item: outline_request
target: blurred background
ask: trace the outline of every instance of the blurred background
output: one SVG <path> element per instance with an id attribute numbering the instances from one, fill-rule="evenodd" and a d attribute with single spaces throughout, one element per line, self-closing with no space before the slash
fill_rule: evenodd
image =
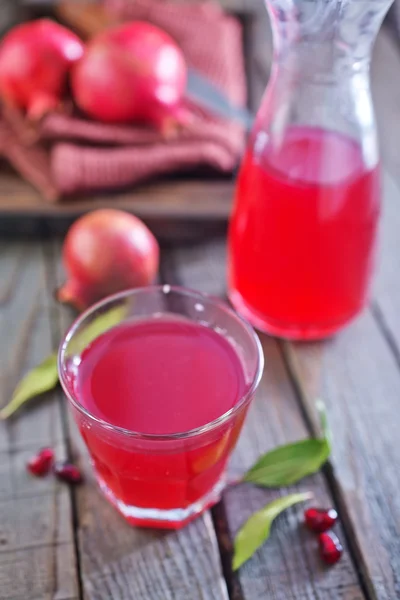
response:
<path id="1" fill-rule="evenodd" d="M 247 132 L 268 78 L 271 55 L 268 24 L 265 8 L 259 2 L 248 5 L 234 1 L 223 7 L 218 3 L 167 3 L 156 0 L 133 2 L 106 1 L 94 2 L 31 0 L 12 2 L 1 0 L 0 22 L 3 35 L 18 23 L 48 17 L 67 27 L 86 43 L 110 25 L 133 20 L 145 20 L 166 32 L 177 44 L 189 73 L 188 85 L 179 104 L 167 98 L 164 114 L 129 115 L 120 117 L 112 99 L 99 111 L 97 82 L 86 85 L 85 67 L 90 74 L 94 71 L 90 58 L 74 79 L 68 72 L 68 82 L 52 106 L 42 107 L 36 90 L 25 104 L 3 102 L 0 136 L 1 170 L 0 214 L 2 231 L 39 231 L 43 228 L 62 232 L 78 216 L 88 210 L 108 206 L 129 210 L 151 224 L 162 237 L 191 236 L 225 225 L 229 213 L 236 170 L 243 153 Z M 178 72 L 169 89 L 162 92 L 167 95 L 181 94 Z M 118 84 L 110 74 L 113 99 L 124 96 L 118 90 Z M 22 72 L 24 60 L 14 71 Z M 50 67 L 42 79 L 49 79 Z M 93 98 L 87 102 L 87 89 Z M 209 43 L 203 44 L 206 35 Z"/>
<path id="2" fill-rule="evenodd" d="M 183 111 L 162 120 L 139 123 L 131 119 L 114 123 L 98 114 L 95 99 L 90 107 L 84 106 L 82 84 L 69 81 L 57 107 L 32 121 L 24 110 L 10 110 L 4 103 L 0 129 L 0 232 L 4 234 L 49 232 L 62 234 L 76 218 L 89 210 L 111 206 L 128 210 L 144 220 L 162 240 L 191 239 L 224 229 L 231 209 L 235 177 L 250 125 L 268 81 L 272 57 L 271 35 L 267 13 L 262 0 L 224 0 L 218 3 L 166 2 L 158 0 L 113 0 L 82 2 L 71 0 L 0 0 L 0 33 L 4 36 L 15 24 L 48 16 L 75 32 L 85 43 L 109 25 L 133 19 L 143 19 L 156 25 L 173 37 L 183 53 L 191 78 L 183 99 Z M 399 58 L 400 14 L 399 3 L 395 2 L 377 39 L 372 66 L 372 85 L 384 164 L 396 176 L 397 170 L 397 114 L 400 95 L 400 62 Z"/>

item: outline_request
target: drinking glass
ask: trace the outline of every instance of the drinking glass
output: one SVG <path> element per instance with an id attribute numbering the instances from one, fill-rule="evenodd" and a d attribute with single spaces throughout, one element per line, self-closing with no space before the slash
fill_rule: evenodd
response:
<path id="1" fill-rule="evenodd" d="M 261 378 L 263 367 L 263 355 L 260 343 L 252 327 L 220 300 L 195 291 L 165 285 L 126 291 L 108 298 L 86 311 L 71 327 L 61 344 L 59 352 L 59 376 L 73 415 L 90 455 L 96 479 L 104 495 L 132 525 L 173 528 L 181 527 L 218 500 L 224 487 L 227 461 L 236 443 L 248 408 Z M 126 323 L 149 321 L 162 317 L 176 317 L 211 328 L 231 344 L 241 364 L 245 383 L 244 392 L 232 408 L 214 420 L 192 430 L 160 435 L 129 430 L 101 418 L 86 408 L 85 399 L 80 396 L 77 380 L 83 351 L 98 337 L 116 325 L 121 326 Z M 154 377 L 157 377 L 157 361 L 154 362 Z M 147 402 L 144 396 L 139 402 Z M 160 396 L 160 403 L 166 400 Z"/>

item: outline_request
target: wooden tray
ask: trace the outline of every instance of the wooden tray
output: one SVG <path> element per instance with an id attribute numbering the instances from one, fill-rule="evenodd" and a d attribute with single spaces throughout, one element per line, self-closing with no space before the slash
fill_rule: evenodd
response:
<path id="1" fill-rule="evenodd" d="M 60 203 L 54 204 L 44 201 L 36 190 L 5 165 L 0 171 L 0 234 L 5 235 L 20 233 L 43 233 L 47 231 L 63 233 L 76 218 L 89 210 L 108 207 L 118 208 L 131 212 L 149 224 L 156 235 L 163 239 L 191 238 L 195 235 L 203 236 L 207 232 L 220 230 L 225 225 L 230 212 L 233 192 L 233 180 L 208 180 L 202 179 L 162 180 L 138 187 L 128 192 L 100 194 L 89 196 L 82 196 Z"/>
<path id="2" fill-rule="evenodd" d="M 231 208 L 234 185 L 234 174 L 231 178 L 199 174 L 162 179 L 122 192 L 80 196 L 55 204 L 48 204 L 33 187 L 24 181 L 4 163 L 0 162 L 0 231 L 2 235 L 8 234 L 50 231 L 63 232 L 74 219 L 87 211 L 102 207 L 112 207 L 127 210 L 142 218 L 162 238 L 191 238 L 222 227 L 226 224 Z M 242 20 L 244 28 L 245 53 L 249 92 L 249 106 L 253 111 L 257 107 L 268 77 L 271 56 L 266 12 L 262 5 L 252 1 L 249 6 L 242 5 L 242 0 L 224 0 L 223 5 Z"/>

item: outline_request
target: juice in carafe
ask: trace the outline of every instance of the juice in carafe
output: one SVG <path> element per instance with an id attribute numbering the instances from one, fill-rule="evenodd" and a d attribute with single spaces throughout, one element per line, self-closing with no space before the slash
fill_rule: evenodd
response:
<path id="1" fill-rule="evenodd" d="M 338 331 L 360 313 L 368 299 L 376 250 L 377 226 L 380 209 L 379 149 L 369 76 L 371 53 L 375 37 L 392 0 L 292 0 L 266 0 L 273 37 L 273 59 L 269 81 L 254 123 L 238 179 L 235 203 L 229 230 L 229 296 L 236 309 L 261 330 L 281 337 L 300 340 L 324 338 Z"/>
<path id="2" fill-rule="evenodd" d="M 273 151 L 267 142 L 261 150 L 256 142 L 248 151 L 244 159 L 237 184 L 235 207 L 231 221 L 229 241 L 230 251 L 229 281 L 230 297 L 235 307 L 260 329 L 284 337 L 303 339 L 324 337 L 333 333 L 353 318 L 366 303 L 375 255 L 376 235 L 380 201 L 379 165 L 367 169 L 364 162 L 361 146 L 349 137 L 326 129 L 292 125 L 286 132 L 278 150 Z"/>

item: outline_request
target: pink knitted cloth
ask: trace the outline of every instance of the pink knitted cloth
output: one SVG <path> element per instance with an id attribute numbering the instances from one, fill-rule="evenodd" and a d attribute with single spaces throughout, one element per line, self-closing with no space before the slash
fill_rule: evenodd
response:
<path id="1" fill-rule="evenodd" d="M 0 151 L 49 201 L 78 192 L 126 187 L 161 174 L 192 169 L 198 166 L 206 166 L 227 173 L 234 169 L 242 152 L 246 134 L 240 126 L 227 120 L 214 118 L 188 102 L 188 106 L 194 115 L 194 122 L 174 139 L 166 141 L 153 129 L 132 125 L 111 125 L 99 123 L 81 116 L 62 114 L 51 114 L 42 122 L 35 145 L 28 145 L 16 127 L 5 123 L 0 128 Z M 223 90 L 233 103 L 244 106 L 246 101 L 246 86 L 241 25 L 236 19 L 225 14 L 219 6 L 212 3 L 198 4 L 173 3 L 162 0 L 105 0 L 107 8 L 126 20 L 147 20 L 167 31 L 183 49 L 188 65 L 200 71 Z M 7 134 L 7 144 L 3 140 Z"/>

